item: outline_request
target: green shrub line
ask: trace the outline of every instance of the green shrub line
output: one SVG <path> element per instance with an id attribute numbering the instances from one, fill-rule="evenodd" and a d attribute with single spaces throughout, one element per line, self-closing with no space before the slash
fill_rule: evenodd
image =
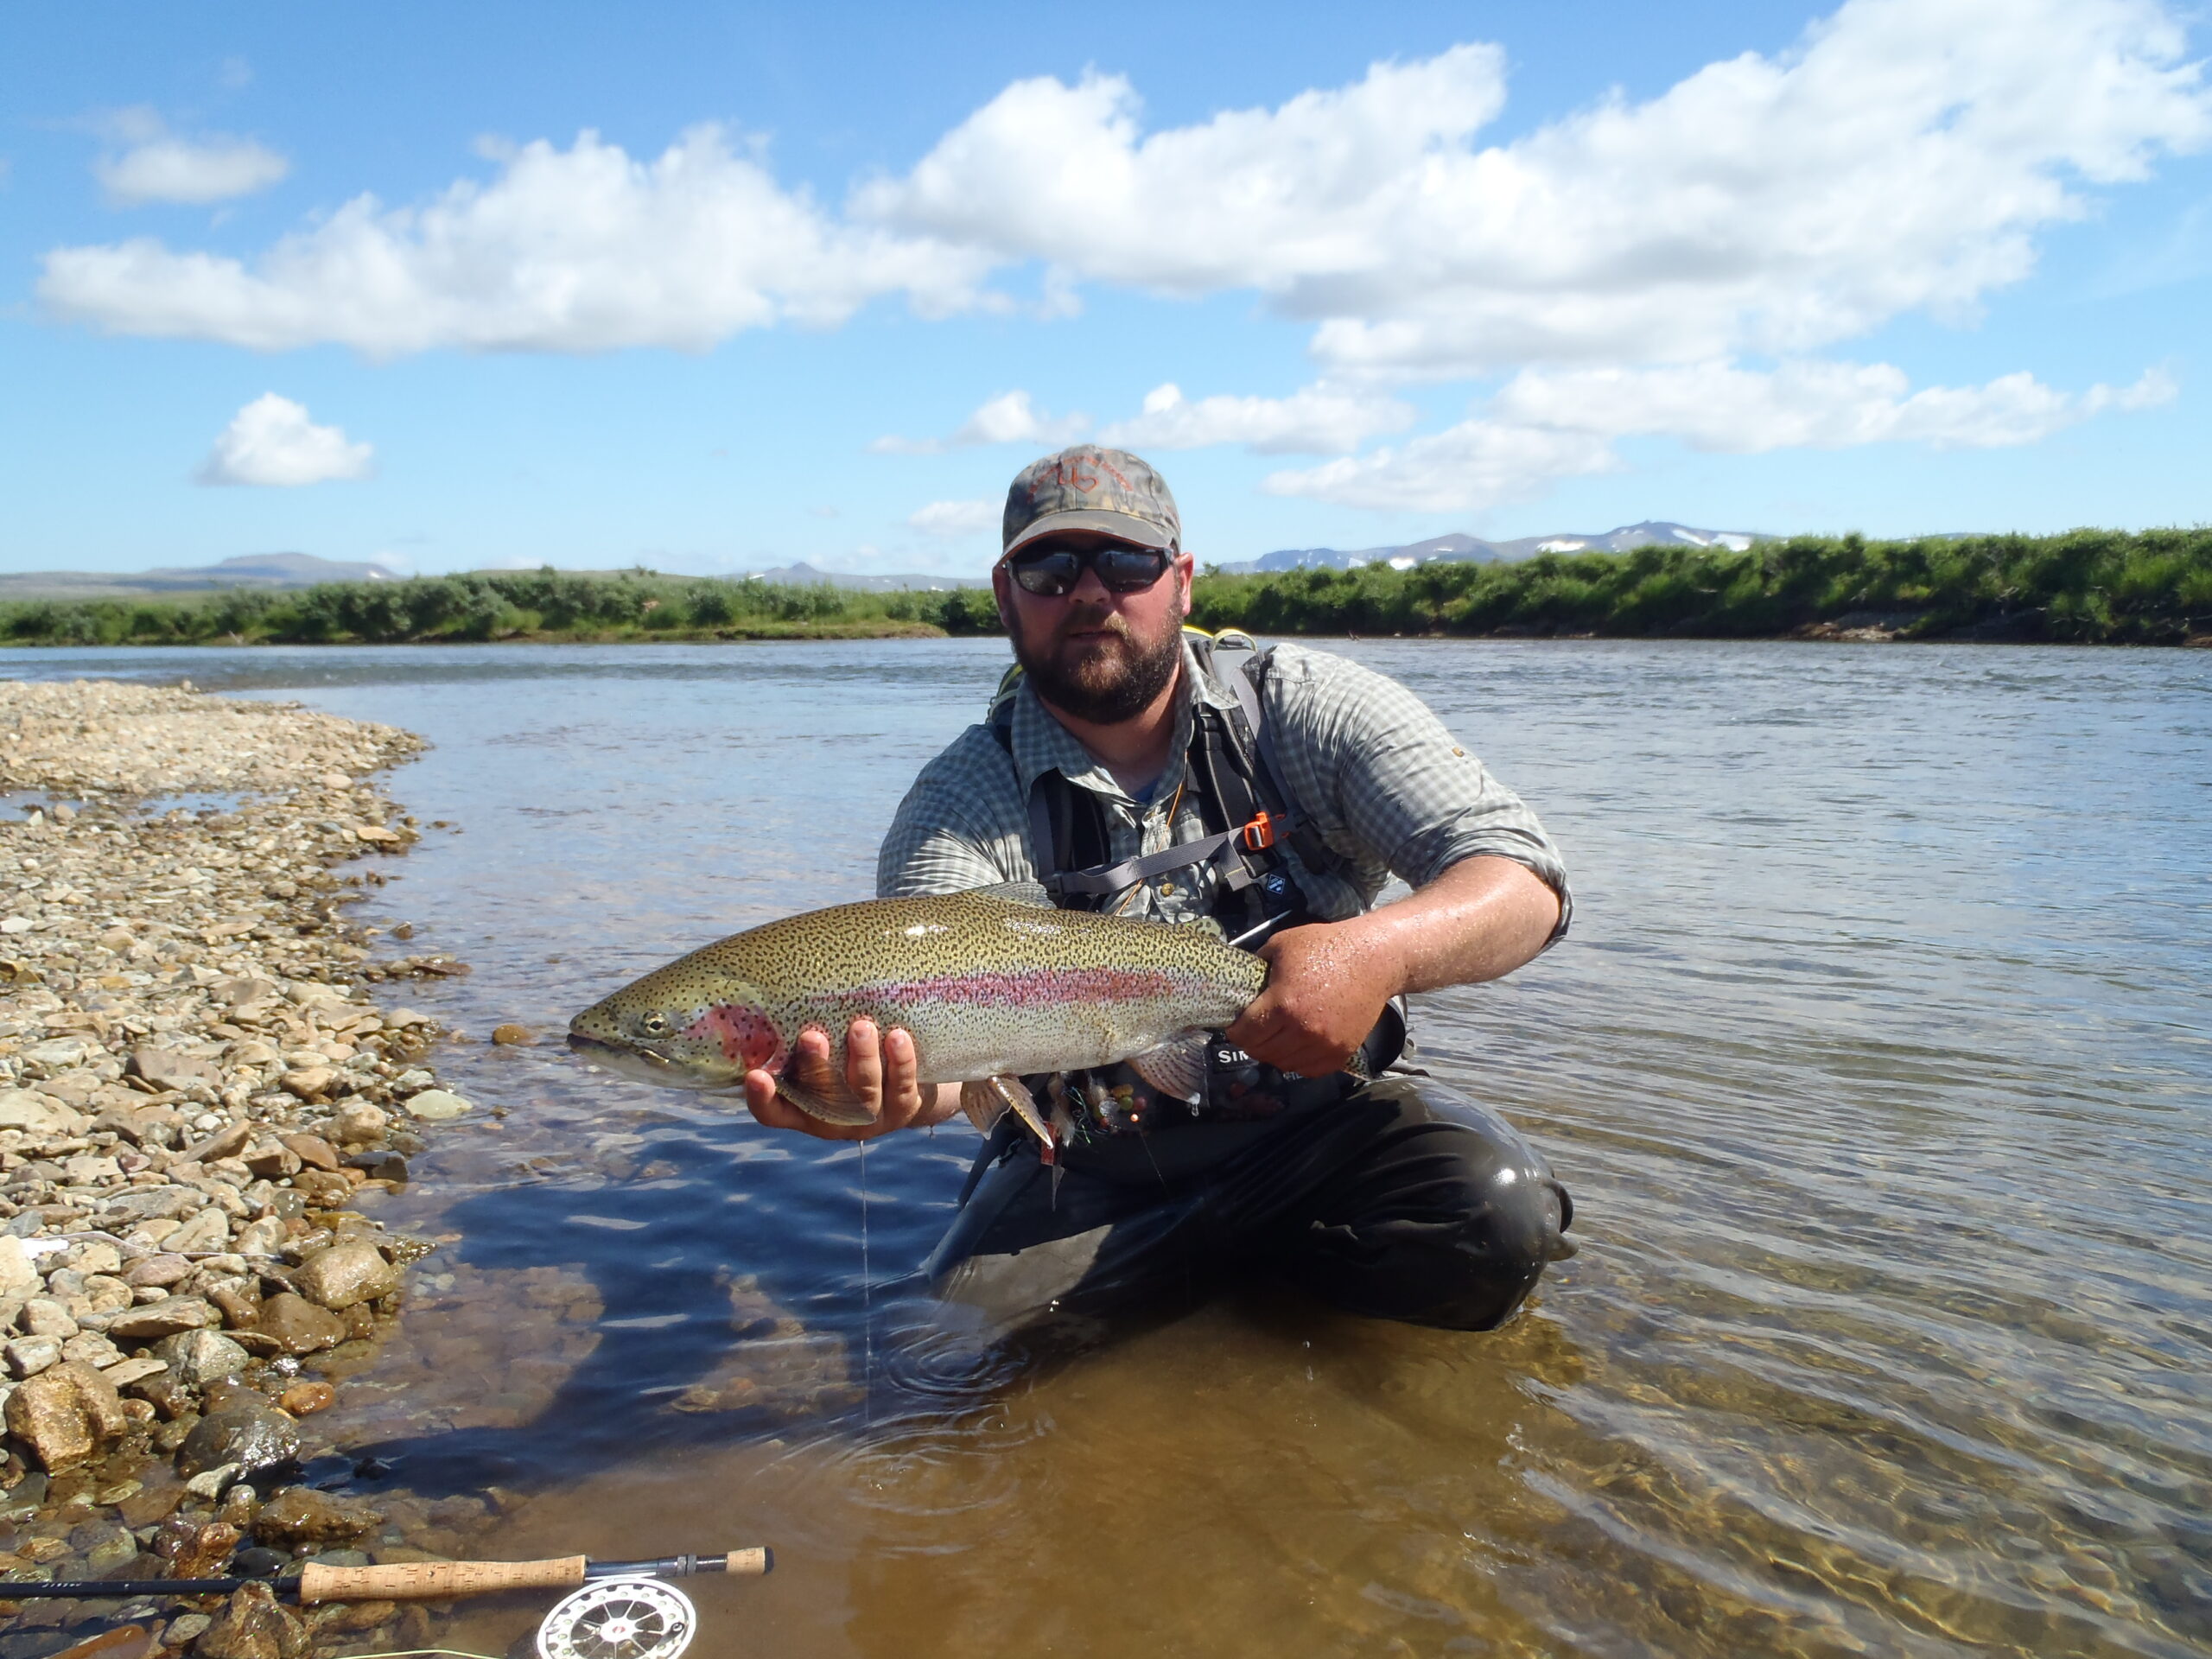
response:
<path id="1" fill-rule="evenodd" d="M 15 645 L 389 644 L 501 640 L 618 640 L 869 637 L 995 632 L 999 622 L 988 591 L 974 590 L 864 593 L 818 585 L 785 585 L 744 580 L 674 577 L 642 570 L 605 575 L 547 569 L 526 572 L 482 572 L 390 582 L 321 584 L 302 589 L 239 588 L 174 596 L 0 601 L 0 641 Z"/>
<path id="2" fill-rule="evenodd" d="M 1549 554 L 1505 564 L 1433 563 L 1400 571 L 1386 565 L 1248 575 L 1203 571 L 1194 587 L 1193 622 L 1268 634 L 1764 638 L 1831 635 L 1865 629 L 1902 639 L 1985 639 L 2082 643 L 2175 644 L 2212 638 L 2212 528 L 1868 541 L 1856 535 L 1766 541 L 1745 550 L 1659 543 L 1622 553 Z M 50 645 L 841 638 L 999 632 L 988 589 L 874 593 L 744 580 L 556 572 L 550 568 L 289 589 L 238 589 L 165 598 L 0 601 L 0 642 Z"/>
<path id="3" fill-rule="evenodd" d="M 1827 634 L 1867 627 L 1902 639 L 1976 638 L 2080 643 L 2179 644 L 2212 632 L 2212 527 L 2127 532 L 2084 529 L 2053 536 L 1994 535 L 1895 541 L 1803 537 L 1760 543 L 1745 550 L 1656 543 L 1620 553 L 1546 554 L 1509 564 L 1432 563 L 1401 571 L 1384 566 L 1205 577 L 1196 585 L 1193 620 L 1205 628 L 1237 626 L 1256 633 L 1764 638 Z"/>

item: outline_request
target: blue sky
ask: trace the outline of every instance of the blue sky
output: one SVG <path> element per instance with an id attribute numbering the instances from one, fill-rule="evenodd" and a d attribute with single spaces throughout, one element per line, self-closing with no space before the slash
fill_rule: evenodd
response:
<path id="1" fill-rule="evenodd" d="M 804 559 L 830 569 L 981 571 L 993 556 L 995 503 L 1020 464 L 1077 434 L 1127 442 L 1169 477 L 1201 557 L 1401 542 L 1460 529 L 1498 537 L 1664 518 L 1715 528 L 1872 532 L 2202 523 L 2212 435 L 2202 385 L 2212 289 L 2212 106 L 2196 16 L 2140 0 L 1851 0 L 1851 4 L 1130 5 L 1097 10 L 665 7 L 11 8 L 0 28 L 0 569 L 133 569 L 289 549 L 427 571 L 519 563 L 725 572 Z"/>

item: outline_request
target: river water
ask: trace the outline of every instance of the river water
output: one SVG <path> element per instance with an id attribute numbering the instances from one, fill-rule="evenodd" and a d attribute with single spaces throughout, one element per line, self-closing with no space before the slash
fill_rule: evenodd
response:
<path id="1" fill-rule="evenodd" d="M 833 1148 L 582 1070 L 557 1046 L 484 1046 L 501 1020 L 555 1035 L 574 1009 L 677 951 L 777 914 L 868 894 L 876 839 L 915 769 L 982 709 L 1003 663 L 1001 642 L 0 653 L 0 673 L 177 679 L 407 726 L 436 745 L 390 786 L 432 830 L 362 916 L 474 963 L 474 976 L 406 994 L 477 1038 L 441 1052 L 442 1077 L 482 1109 L 436 1139 L 386 1219 L 450 1241 L 421 1267 L 401 1336 L 347 1386 L 330 1432 L 390 1450 L 420 1490 L 502 1491 L 496 1552 L 632 1556 L 772 1542 L 779 1570 L 759 1583 L 696 1582 L 712 1655 L 1128 1654 L 2196 1654 L 2212 1636 L 2212 653 L 1997 647 L 1362 641 L 1338 647 L 1407 682 L 1542 814 L 1567 856 L 1580 905 L 1574 936 L 1507 983 L 1421 998 L 1417 1029 L 1430 1069 L 1504 1111 L 1543 1147 L 1576 1196 L 1580 1243 L 1506 1331 L 1477 1337 L 1365 1323 L 1263 1289 L 1049 1366 L 949 1335 L 913 1297 L 911 1272 L 945 1222 L 976 1138 L 963 1126 Z M 461 1646 L 509 1642 L 531 1622 L 519 1603 L 458 1620 Z"/>

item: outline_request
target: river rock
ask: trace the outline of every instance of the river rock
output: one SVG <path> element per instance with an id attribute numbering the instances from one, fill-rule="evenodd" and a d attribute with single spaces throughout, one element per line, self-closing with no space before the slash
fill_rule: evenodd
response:
<path id="1" fill-rule="evenodd" d="M 536 1041 L 534 1035 L 528 1027 L 519 1023 L 510 1022 L 496 1026 L 491 1034 L 490 1041 L 496 1046 L 531 1046 Z"/>
<path id="2" fill-rule="evenodd" d="M 448 1090 L 429 1088 L 410 1096 L 404 1103 L 405 1110 L 418 1120 L 431 1122 L 450 1121 L 468 1112 L 472 1109 L 468 1102 Z"/>
<path id="3" fill-rule="evenodd" d="M 367 1102 L 358 1101 L 340 1106 L 333 1117 L 330 1127 L 340 1145 L 359 1145 L 372 1142 L 382 1138 L 388 1128 L 390 1118 L 383 1109 Z"/>
<path id="4" fill-rule="evenodd" d="M 312 1206 L 319 1208 L 337 1208 L 346 1203 L 353 1192 L 354 1184 L 343 1176 L 315 1170 L 303 1169 L 291 1179 L 293 1189 L 304 1196 Z"/>
<path id="5" fill-rule="evenodd" d="M 228 1522 L 215 1521 L 200 1522 L 178 1516 L 158 1524 L 151 1548 L 153 1554 L 168 1563 L 163 1575 L 173 1580 L 221 1576 L 227 1568 L 242 1537 L 238 1529 Z"/>
<path id="6" fill-rule="evenodd" d="M 207 1059 L 149 1045 L 143 1045 L 133 1050 L 126 1065 L 126 1071 L 163 1090 L 187 1090 L 196 1084 L 219 1085 L 223 1079 L 219 1068 Z"/>
<path id="7" fill-rule="evenodd" d="M 286 1236 L 283 1221 L 273 1216 L 249 1224 L 240 1230 L 232 1243 L 233 1252 L 244 1259 L 272 1257 L 277 1255 Z"/>
<path id="8" fill-rule="evenodd" d="M 278 1136 L 279 1143 L 295 1154 L 302 1165 L 334 1173 L 340 1166 L 340 1154 L 329 1141 L 319 1135 L 300 1133 Z"/>
<path id="9" fill-rule="evenodd" d="M 36 1294 L 42 1288 L 42 1281 L 26 1249 L 22 1238 L 0 1234 L 0 1300 L 25 1298 Z"/>
<path id="10" fill-rule="evenodd" d="M 230 1219 L 221 1208 L 211 1205 L 190 1219 L 164 1243 L 169 1251 L 188 1255 L 223 1250 L 229 1242 Z"/>
<path id="11" fill-rule="evenodd" d="M 302 1166 L 302 1161 L 296 1152 L 280 1143 L 271 1142 L 248 1150 L 243 1158 L 248 1170 L 257 1177 L 271 1180 L 279 1180 L 296 1173 Z"/>
<path id="12" fill-rule="evenodd" d="M 198 1298 L 174 1296 L 119 1313 L 107 1326 L 108 1336 L 118 1341 L 154 1341 L 182 1332 L 220 1325 L 219 1315 L 209 1303 Z"/>
<path id="13" fill-rule="evenodd" d="M 238 1590 L 194 1646 L 199 1659 L 308 1659 L 312 1642 L 303 1621 L 278 1605 L 269 1585 L 256 1582 Z"/>
<path id="14" fill-rule="evenodd" d="M 379 1300 L 398 1287 L 402 1274 L 373 1244 L 359 1237 L 346 1239 L 308 1257 L 302 1265 L 294 1281 L 300 1294 L 323 1307 L 339 1312 L 361 1302 Z"/>
<path id="15" fill-rule="evenodd" d="M 53 1473 L 74 1467 L 124 1435 L 130 1422 L 114 1387 L 96 1369 L 79 1363 L 63 1362 L 19 1384 L 7 1398 L 4 1418 L 10 1432 L 29 1446 L 45 1469 Z"/>
<path id="16" fill-rule="evenodd" d="M 278 1080 L 280 1088 L 303 1101 L 315 1101 L 327 1097 L 338 1076 L 334 1069 L 326 1065 L 309 1065 L 286 1071 Z"/>
<path id="17" fill-rule="evenodd" d="M 332 1347 L 346 1338 L 348 1331 L 342 1319 L 294 1293 L 285 1292 L 264 1299 L 255 1334 L 287 1354 L 305 1355 Z"/>
<path id="18" fill-rule="evenodd" d="M 297 1453 L 301 1442 L 297 1425 L 289 1416 L 242 1389 L 196 1423 L 177 1452 L 178 1471 L 188 1478 L 231 1464 L 238 1464 L 243 1474 L 289 1460 Z"/>
<path id="19" fill-rule="evenodd" d="M 198 1329 L 167 1337 L 155 1344 L 150 1357 L 161 1362 L 181 1382 L 195 1389 L 221 1378 L 236 1376 L 245 1370 L 250 1356 L 238 1343 L 212 1330 Z"/>
<path id="20" fill-rule="evenodd" d="M 385 1180 L 403 1185 L 410 1179 L 410 1169 L 405 1158 L 397 1151 L 385 1149 L 368 1151 L 350 1154 L 345 1161 L 348 1167 L 359 1169 L 370 1179 Z"/>
<path id="21" fill-rule="evenodd" d="M 195 1263 L 181 1255 L 162 1253 L 145 1257 L 132 1265 L 124 1276 L 126 1283 L 134 1287 L 167 1287 L 175 1286 L 195 1272 Z"/>
<path id="22" fill-rule="evenodd" d="M 40 1135 L 62 1135 L 78 1134 L 86 1121 L 84 1116 L 47 1093 L 16 1089 L 0 1089 L 0 1129 L 16 1128 Z"/>
<path id="23" fill-rule="evenodd" d="M 60 1302 L 50 1297 L 35 1296 L 25 1300 L 17 1319 L 21 1326 L 29 1336 L 54 1338 L 65 1340 L 78 1334 L 79 1324 Z"/>
<path id="24" fill-rule="evenodd" d="M 218 1130 L 181 1154 L 181 1160 L 188 1162 L 211 1162 L 233 1155 L 246 1146 L 253 1135 L 252 1124 L 237 1122 Z"/>
<path id="25" fill-rule="evenodd" d="M 281 1490 L 263 1507 L 254 1523 L 254 1535 L 260 1543 L 296 1550 L 302 1545 L 350 1541 L 384 1524 L 385 1515 L 361 1500 L 295 1486 Z"/>
<path id="26" fill-rule="evenodd" d="M 336 1391 L 330 1383 L 317 1379 L 296 1382 L 284 1389 L 279 1397 L 278 1403 L 284 1410 L 296 1417 L 304 1416 L 327 1408 L 335 1402 Z"/>
<path id="27" fill-rule="evenodd" d="M 29 1335 L 7 1341 L 2 1350 L 10 1374 L 18 1379 L 33 1377 L 60 1362 L 62 1344 L 59 1338 L 49 1335 Z"/>

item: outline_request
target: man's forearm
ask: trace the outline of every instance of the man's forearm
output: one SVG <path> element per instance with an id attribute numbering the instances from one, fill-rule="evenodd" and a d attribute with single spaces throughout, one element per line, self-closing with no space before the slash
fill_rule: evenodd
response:
<path id="1" fill-rule="evenodd" d="M 1338 925 L 1355 931 L 1393 958 L 1400 991 L 1418 992 L 1498 978 L 1529 962 L 1542 950 L 1560 921 L 1560 900 L 1552 887 L 1525 866 L 1502 855 L 1478 855 L 1452 865 L 1433 880 L 1408 896 Z"/>

